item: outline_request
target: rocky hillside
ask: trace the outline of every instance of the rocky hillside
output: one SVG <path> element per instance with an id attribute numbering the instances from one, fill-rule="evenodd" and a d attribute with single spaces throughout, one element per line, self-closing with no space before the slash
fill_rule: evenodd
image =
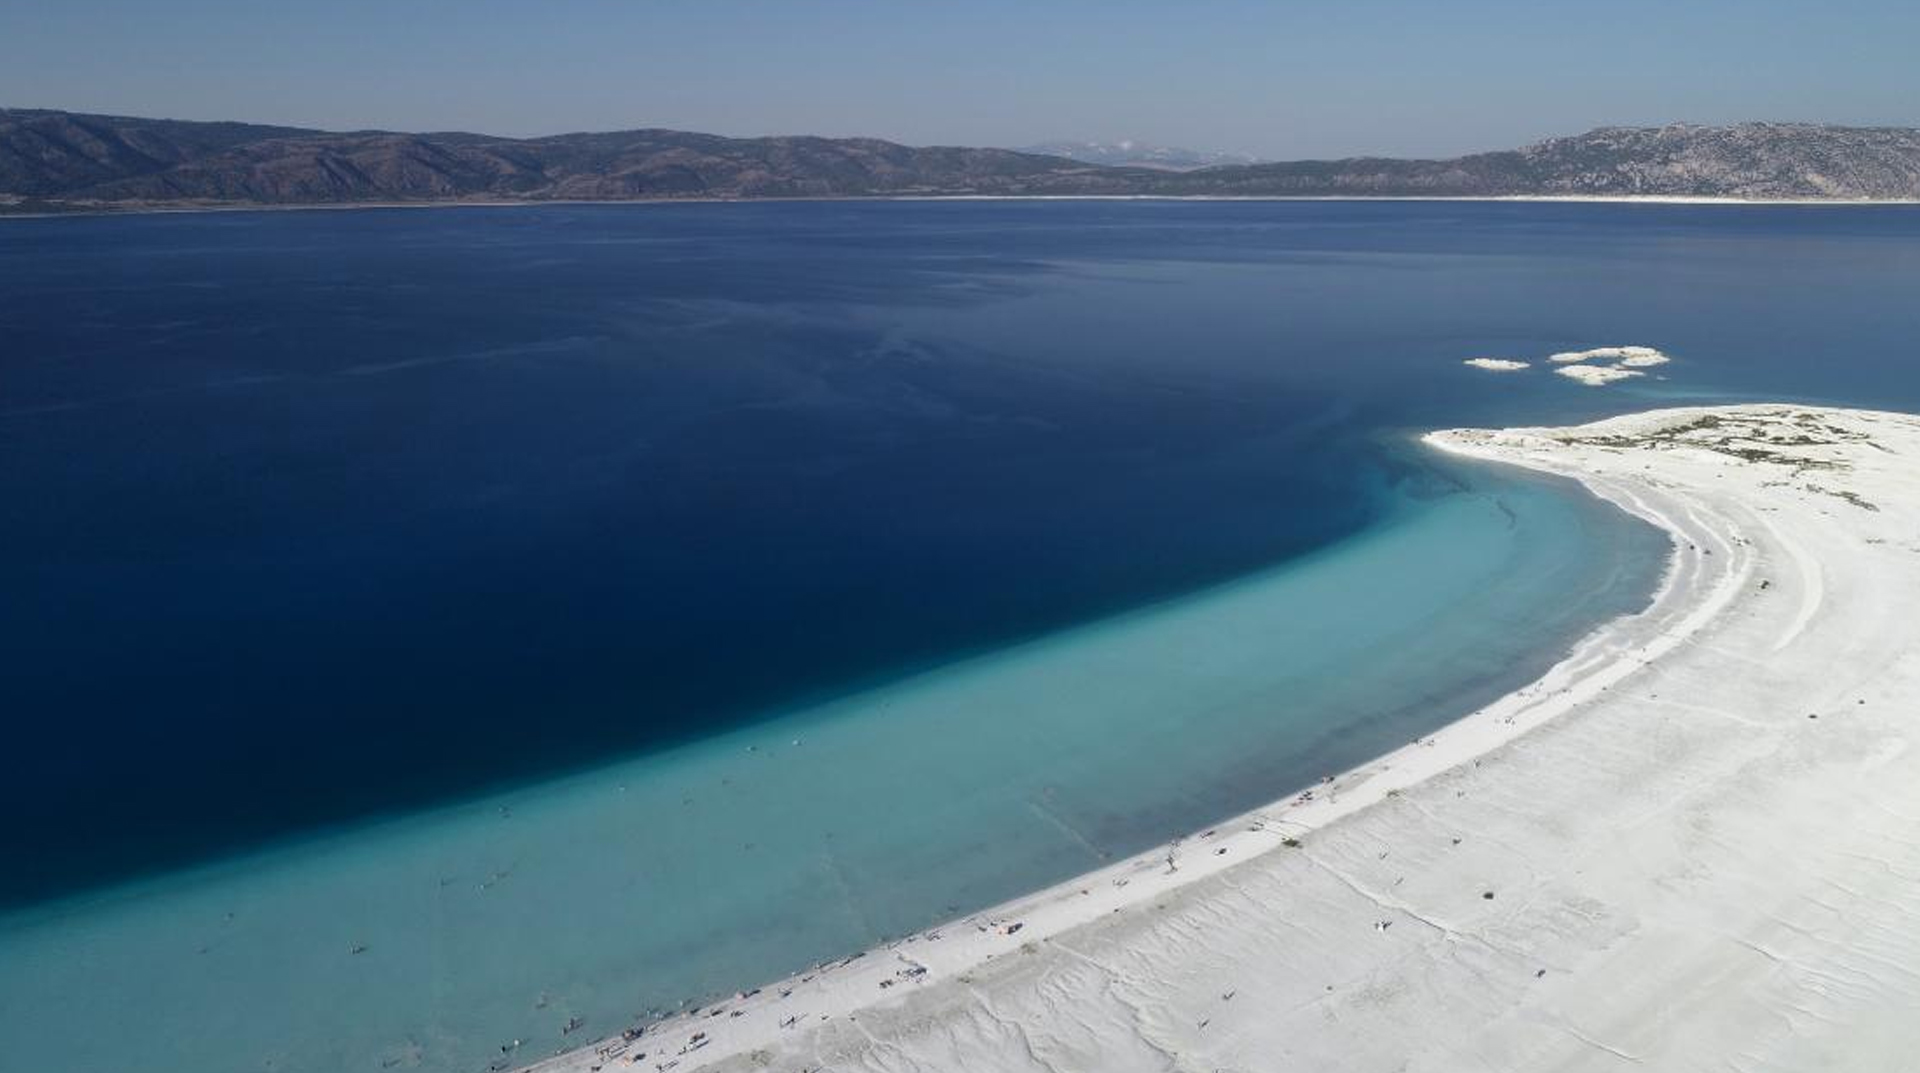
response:
<path id="1" fill-rule="evenodd" d="M 1281 163 L 1205 170 L 1151 180 L 1154 191 L 1172 194 L 1234 194 L 1248 196 L 1674 196 L 1767 199 L 1920 199 L 1920 130 L 1905 128 L 1856 128 L 1824 125 L 1752 123 L 1721 127 L 1675 125 L 1657 128 L 1602 128 L 1577 136 L 1552 139 L 1518 149 L 1437 160 L 1371 158 Z"/>
<path id="2" fill-rule="evenodd" d="M 48 111 L 0 110 L 0 193 L 26 197 L 67 196 L 100 184 L 160 172 L 249 143 L 301 134 L 297 129 L 234 123 L 208 123 L 81 115 Z"/>
<path id="3" fill-rule="evenodd" d="M 501 200 L 1033 195 L 1286 196 L 1685 196 L 1772 199 L 1920 199 L 1920 130 L 1794 124 L 1747 124 L 1725 127 L 1607 128 L 1511 150 L 1437 160 L 1374 158 L 1207 167 L 1192 171 L 1102 166 L 1048 155 L 998 149 L 916 148 L 878 140 L 801 137 L 737 138 L 659 130 L 511 139 L 460 133 L 331 132 L 231 123 L 204 123 L 0 109 L 0 207 L 18 211 L 113 207 Z"/>
<path id="4" fill-rule="evenodd" d="M 0 111 L 0 194 L 42 203 L 93 204 L 232 203 L 273 204 L 500 199 L 587 199 L 831 197 L 1021 193 L 1058 187 L 1065 192 L 1125 192 L 1126 171 L 998 149 L 913 148 L 878 140 L 783 137 L 741 139 L 659 130 L 510 139 L 469 134 L 335 133 L 287 128 L 140 120 L 50 112 Z"/>
<path id="5" fill-rule="evenodd" d="M 1755 123 L 1724 127 L 1603 128 L 1576 137 L 1552 139 L 1523 149 L 1518 154 L 1544 187 L 1555 192 L 1684 196 L 1912 199 L 1920 196 L 1920 130 L 1908 128 L 1855 128 L 1824 125 Z"/>

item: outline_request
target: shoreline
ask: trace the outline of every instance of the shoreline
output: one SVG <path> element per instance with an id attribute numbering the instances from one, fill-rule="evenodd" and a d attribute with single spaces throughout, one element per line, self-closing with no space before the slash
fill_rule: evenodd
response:
<path id="1" fill-rule="evenodd" d="M 1724 479 L 1728 448 L 1683 444 L 1688 422 L 1778 424 L 1794 430 L 1896 421 L 1920 444 L 1920 422 L 1904 416 L 1792 406 L 1753 405 L 1653 411 L 1564 430 L 1429 433 L 1427 444 L 1456 454 L 1573 477 L 1610 502 L 1661 527 L 1675 543 L 1661 585 L 1648 609 L 1603 625 L 1540 679 L 1448 726 L 1308 790 L 1170 844 L 983 912 L 701 1009 L 522 1068 L 543 1073 L 584 1073 L 604 1066 L 649 1068 L 803 1068 L 830 1055 L 885 1066 L 910 1039 L 916 1057 L 897 1062 L 917 1069 L 998 1041 L 1023 1048 L 1073 1030 L 1046 1020 L 1088 1021 L 1094 1010 L 1057 1012 L 1052 1004 L 1077 1002 L 1054 987 L 1044 1019 L 1006 1013 L 1031 997 L 1034 977 L 1094 972 L 1110 992 L 1124 977 L 1080 948 L 1100 945 L 1108 932 L 1163 932 L 1170 902 L 1233 932 L 1238 945 L 1260 946 L 1294 934 L 1301 922 L 1220 913 L 1242 872 L 1335 874 L 1319 858 L 1322 841 L 1346 841 L 1356 827 L 1406 828 L 1403 801 L 1480 778 L 1483 765 L 1511 765 L 1536 732 L 1558 731 L 1609 711 L 1613 688 L 1702 661 L 1726 664 L 1695 641 L 1751 617 L 1756 605 L 1800 597 L 1772 650 L 1788 649 L 1807 635 L 1825 597 L 1817 560 L 1760 513 L 1780 510 L 1746 500 L 1775 493 L 1772 473 L 1732 498 L 1686 484 L 1680 477 Z M 1134 1024 L 1081 1040 L 1106 1068 L 1133 1068 L 1125 1053 L 1152 1035 L 1153 1051 L 1188 1054 L 1158 1036 L 1193 1036 L 1230 1012 L 1144 1028 L 1159 1006 L 1202 1014 L 1240 992 L 1287 991 L 1293 982 L 1253 978 L 1208 1001 L 1187 994 L 1193 954 L 1172 945 L 1155 974 L 1124 973 Z M 1340 876 L 1348 897 L 1361 893 L 1380 937 L 1396 924 L 1437 929 L 1447 950 L 1464 930 Z M 1835 434 L 1829 441 L 1803 447 L 1796 474 L 1839 465 L 1825 454 L 1863 442 L 1892 452 L 1885 443 Z M 1792 496 L 1825 510 L 1827 496 L 1855 511 L 1860 490 L 1811 485 Z M 1491 879 L 1481 876 L 1473 885 L 1488 885 L 1481 911 L 1497 913 Z M 1782 564 L 1801 575 L 1797 582 L 1765 568 Z M 1341 946 L 1381 941 L 1362 931 Z M 1021 1063 L 983 1060 L 983 1067 L 1029 1068 Z M 1706 454 L 1681 465 L 1660 455 Z M 1342 969 L 1380 972 L 1369 959 Z M 1744 463 L 1754 472 L 1774 468 L 1762 458 Z M 1100 1007 L 1101 991 L 1089 989 L 1084 1002 Z M 1528 856 L 1516 839 L 1503 856 Z M 1231 1012 L 1254 1015 L 1257 1005 L 1245 1002 Z"/>
<path id="2" fill-rule="evenodd" d="M 58 1050 L 53 1031 L 23 1037 L 41 1065 L 78 1054 L 107 1067 L 115 1038 L 156 1037 L 195 1024 L 201 1037 L 169 1049 L 167 1069 L 218 1069 L 242 1060 L 282 1067 L 483 1070 L 516 1038 L 521 1061 L 687 1007 L 1001 903 L 1241 812 L 1402 743 L 1535 678 L 1599 621 L 1644 605 L 1659 580 L 1665 539 L 1569 484 L 1434 457 L 1418 460 L 1421 477 L 1380 480 L 1379 523 L 1305 564 L 1297 560 L 983 656 L 662 756 L 630 758 L 517 793 L 410 816 L 203 875 L 172 873 L 119 903 L 77 908 L 69 920 L 0 935 L 11 968 L 0 977 L 13 1023 L 84 1037 Z M 1390 679 L 1353 680 L 1383 647 L 1407 653 Z M 1539 584 L 1553 576 L 1580 587 L 1578 606 L 1554 611 Z M 1352 600 L 1393 613 L 1360 612 L 1330 631 L 1314 624 Z M 1320 735 L 1315 710 L 1358 716 L 1351 732 Z M 1462 633 L 1438 629 L 1465 599 L 1474 610 Z M 1379 430 L 1395 449 L 1416 451 L 1406 430 Z M 1538 627 L 1520 635 L 1493 624 L 1511 614 Z M 62 950 L 96 946 L 100 958 L 75 963 Z M 318 1002 L 330 1011 L 323 1025 L 298 1013 Z"/>
<path id="3" fill-rule="evenodd" d="M 1391 511 L 1325 543 L 1269 564 L 1062 627 L 1043 629 L 879 673 L 775 704 L 716 734 L 695 733 L 625 757 L 624 761 L 645 761 L 710 742 L 713 738 L 749 735 L 792 717 L 839 707 L 861 697 L 893 692 L 929 679 L 969 673 L 1010 654 L 1065 637 L 1140 623 L 1179 608 L 1216 600 L 1248 584 L 1269 582 L 1277 576 L 1317 568 L 1359 542 L 1379 537 L 1382 527 L 1401 520 Z M 398 807 L 303 829 L 181 864 L 162 864 L 100 884 L 82 885 L 47 898 L 0 903 L 0 920 L 60 914 L 149 896 L 184 877 L 212 883 L 238 871 L 275 866 L 291 855 L 329 849 L 374 830 L 404 829 L 476 808 L 489 809 L 506 800 L 534 796 L 556 785 L 590 780 L 609 767 L 603 756 L 565 767 L 491 783 L 424 808 Z M 1418 431 L 1396 428 L 1383 436 L 1398 451 L 1423 452 Z M 1577 644 L 1585 634 L 1570 631 L 1542 652 Z M 1516 675 L 1507 680 L 1516 686 L 1527 683 Z M 1237 809 L 1224 823 L 1242 814 Z"/>
<path id="4" fill-rule="evenodd" d="M 9 212 L 0 204 L 0 221 L 222 213 L 543 207 L 792 204 L 796 203 L 955 202 L 1034 202 L 1319 203 L 1440 203 L 1589 204 L 1746 207 L 1891 207 L 1920 205 L 1920 199 L 1863 199 L 1807 198 L 1764 199 L 1679 195 L 1491 195 L 1487 196 L 1357 195 L 1099 195 L 894 194 L 821 197 L 681 197 L 677 198 L 399 201 L 378 201 L 343 203 L 156 204 L 119 208 L 106 206 L 57 211 Z"/>

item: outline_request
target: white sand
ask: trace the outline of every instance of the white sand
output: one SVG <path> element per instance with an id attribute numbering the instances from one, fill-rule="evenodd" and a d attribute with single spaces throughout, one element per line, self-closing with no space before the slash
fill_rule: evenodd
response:
<path id="1" fill-rule="evenodd" d="M 1562 364 L 1594 360 L 1617 360 L 1618 364 L 1630 366 L 1647 366 L 1665 364 L 1670 358 L 1654 347 L 1635 345 L 1599 347 L 1585 350 L 1554 353 L 1548 356 L 1548 362 Z"/>
<path id="2" fill-rule="evenodd" d="M 541 1070 L 654 1069 L 1129 1071 L 1134 1070 L 1888 1070 L 1909 1068 L 1920 1041 L 1920 750 L 1913 749 L 1920 671 L 1920 418 L 1867 412 L 1755 406 L 1651 412 L 1574 429 L 1434 433 L 1438 448 L 1569 475 L 1674 534 L 1676 555 L 1652 607 L 1601 629 L 1540 681 L 1416 743 L 1314 789 L 1153 853 L 756 994 L 547 1062 Z"/>
<path id="3" fill-rule="evenodd" d="M 1589 386 L 1603 386 L 1621 380 L 1646 375 L 1639 371 L 1617 366 L 1566 365 L 1554 370 L 1558 374 L 1578 381 Z"/>
<path id="4" fill-rule="evenodd" d="M 1645 375 L 1644 369 L 1666 364 L 1671 361 L 1670 357 L 1656 348 L 1640 345 L 1598 347 L 1585 350 L 1552 353 L 1546 359 L 1556 373 L 1589 386 L 1599 387 L 1622 380 Z M 1524 370 L 1531 366 L 1531 362 L 1498 358 L 1470 358 L 1462 364 L 1490 371 L 1506 372 Z M 1608 364 L 1584 364 L 1590 362 L 1604 362 Z"/>
<path id="5" fill-rule="evenodd" d="M 1617 364 L 1629 368 L 1641 368 L 1657 366 L 1667 364 L 1671 359 L 1668 355 L 1650 348 L 1623 348 L 1627 349 L 1646 349 L 1651 352 L 1629 354 L 1625 355 Z"/>

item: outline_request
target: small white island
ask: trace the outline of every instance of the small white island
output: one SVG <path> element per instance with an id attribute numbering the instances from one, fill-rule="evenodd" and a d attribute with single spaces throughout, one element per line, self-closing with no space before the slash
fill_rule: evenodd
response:
<path id="1" fill-rule="evenodd" d="M 1560 375 L 1589 386 L 1602 386 L 1622 380 L 1645 375 L 1638 370 L 1616 366 L 1580 365 L 1564 365 L 1554 370 Z"/>

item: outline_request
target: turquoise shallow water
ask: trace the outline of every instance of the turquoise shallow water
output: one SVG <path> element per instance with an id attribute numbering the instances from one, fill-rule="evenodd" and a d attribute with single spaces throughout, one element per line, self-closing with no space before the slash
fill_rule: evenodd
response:
<path id="1" fill-rule="evenodd" d="M 1045 884 L 1260 803 L 1442 723 L 1541 671 L 1577 634 L 1645 597 L 1662 559 L 1658 535 L 1563 485 L 1430 459 L 1382 430 L 1568 422 L 1669 403 L 1784 397 L 1902 408 L 1920 405 L 1909 342 L 1919 330 L 1920 209 L 1466 204 L 900 203 L 554 207 L 421 213 L 250 213 L 9 222 L 0 249 L 0 653 L 8 765 L 0 807 L 0 1069 L 475 1070 L 613 1031 L 644 1011 L 739 988 Z M 1490 375 L 1459 363 L 1632 342 L 1675 355 L 1655 376 L 1595 391 L 1542 370 Z"/>
<path id="2" fill-rule="evenodd" d="M 122 1061 L 161 1071 L 481 1070 L 517 1038 L 521 1060 L 621 1028 L 642 1012 L 749 985 L 1064 878 L 1250 806 L 1431 729 L 1537 674 L 1591 624 L 1644 603 L 1663 564 L 1664 537 L 1570 485 L 1432 459 L 1379 488 L 1383 523 L 1304 560 L 1130 614 L 1048 636 L 640 760 L 18 913 L 0 927 L 0 1055 L 10 1069 L 107 1069 Z"/>

